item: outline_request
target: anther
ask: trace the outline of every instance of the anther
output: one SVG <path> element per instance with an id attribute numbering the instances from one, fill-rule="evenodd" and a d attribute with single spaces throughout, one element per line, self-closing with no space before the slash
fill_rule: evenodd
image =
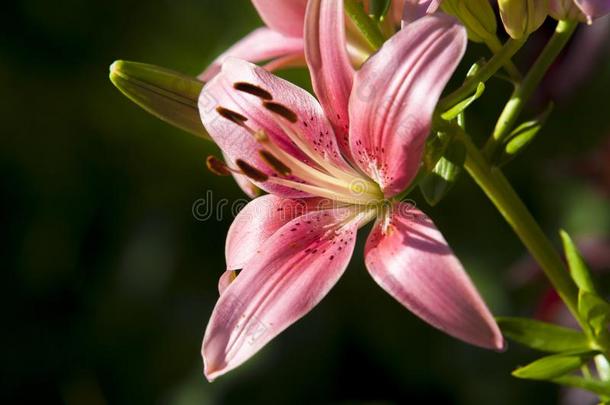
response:
<path id="1" fill-rule="evenodd" d="M 246 120 L 247 122 L 247 118 L 239 113 L 229 109 L 219 106 L 215 109 L 221 116 L 239 125 L 242 125 Z"/>
<path id="2" fill-rule="evenodd" d="M 233 86 L 236 90 L 248 93 L 260 98 L 264 100 L 272 100 L 273 98 L 271 94 L 267 91 L 253 84 L 245 82 L 236 82 Z"/>
<path id="3" fill-rule="evenodd" d="M 280 174 L 284 176 L 289 176 L 291 173 L 291 169 L 271 153 L 265 150 L 260 150 L 259 153 L 262 158 L 269 166 Z"/>
<path id="4" fill-rule="evenodd" d="M 287 107 L 281 104 L 275 102 L 263 101 L 263 106 L 269 110 L 283 117 L 292 123 L 296 123 L 298 121 L 298 117 L 296 113 Z"/>
<path id="5" fill-rule="evenodd" d="M 214 156 L 210 155 L 206 158 L 206 165 L 209 171 L 216 175 L 221 176 L 227 176 L 231 174 L 230 170 L 224 162 Z"/>
<path id="6" fill-rule="evenodd" d="M 253 180 L 261 182 L 268 180 L 268 176 L 264 173 L 250 165 L 241 159 L 237 159 L 236 164 L 242 172 L 246 176 Z"/>

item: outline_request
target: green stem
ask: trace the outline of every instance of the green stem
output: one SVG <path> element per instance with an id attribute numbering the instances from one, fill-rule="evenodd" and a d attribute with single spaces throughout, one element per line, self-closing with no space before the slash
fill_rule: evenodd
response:
<path id="1" fill-rule="evenodd" d="M 493 155 L 498 145 L 501 144 L 514 126 L 526 103 L 538 86 L 550 66 L 560 53 L 567 43 L 578 24 L 577 22 L 567 21 L 559 21 L 553 35 L 538 58 L 521 83 L 516 88 L 506 105 L 498 120 L 492 136 L 489 139 L 484 149 L 485 154 L 489 157 Z"/>
<path id="2" fill-rule="evenodd" d="M 485 82 L 489 79 L 510 60 L 513 55 L 523 46 L 525 40 L 517 40 L 509 39 L 495 55 L 485 64 L 459 88 L 440 100 L 437 109 L 442 112 L 447 110 L 474 92 L 480 82 Z"/>
<path id="3" fill-rule="evenodd" d="M 508 74 L 513 82 L 518 83 L 522 80 L 522 76 L 518 69 L 510 59 L 504 64 L 504 69 Z M 502 50 L 502 45 L 499 40 L 496 36 L 492 36 L 485 40 L 486 45 L 495 55 Z"/>
<path id="4" fill-rule="evenodd" d="M 465 145 L 467 150 L 467 155 L 465 167 L 468 172 L 490 199 L 534 257 L 574 317 L 580 321 L 577 303 L 577 290 L 568 273 L 560 257 L 537 223 L 500 170 L 489 165 L 487 161 L 465 132 L 455 126 L 454 128 Z"/>
<path id="5" fill-rule="evenodd" d="M 361 3 L 356 0 L 344 0 L 344 8 L 346 13 L 361 33 L 371 47 L 375 50 L 379 49 L 385 41 L 378 24 L 367 15 Z"/>

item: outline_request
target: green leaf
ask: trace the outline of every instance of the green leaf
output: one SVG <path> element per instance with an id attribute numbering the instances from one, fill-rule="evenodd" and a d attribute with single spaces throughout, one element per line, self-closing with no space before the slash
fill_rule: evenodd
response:
<path id="1" fill-rule="evenodd" d="M 444 120 L 450 121 L 454 119 L 482 95 L 485 89 L 485 84 L 482 82 L 478 83 L 478 84 L 474 94 L 458 103 L 450 109 L 442 113 L 441 116 Z"/>
<path id="2" fill-rule="evenodd" d="M 591 348 L 586 336 L 582 333 L 576 330 L 563 327 L 539 321 L 524 318 L 508 317 L 498 317 L 496 319 L 504 335 L 509 338 L 519 343 L 531 348 L 542 351 L 554 353 L 569 351 L 573 352 L 590 350 Z"/>
<path id="3" fill-rule="evenodd" d="M 198 106 L 198 100 L 204 83 L 196 79 L 171 70 L 148 64 L 118 60 L 110 66 L 110 80 L 122 93 L 149 113 L 179 128 L 196 135 L 210 139 L 201 121 Z"/>
<path id="4" fill-rule="evenodd" d="M 588 361 L 593 356 L 593 352 L 588 353 L 560 354 L 556 354 L 541 358 L 523 367 L 521 367 L 513 371 L 512 375 L 519 378 L 538 380 L 552 380 L 564 375 L 580 367 Z"/>
<path id="5" fill-rule="evenodd" d="M 610 304 L 596 294 L 582 290 L 579 290 L 578 303 L 578 308 L 579 312 L 591 328 L 595 336 L 599 337 L 603 335 L 607 338 L 608 332 L 608 325 L 610 322 Z"/>
<path id="6" fill-rule="evenodd" d="M 376 21 L 370 18 L 364 10 L 363 6 L 358 0 L 344 0 L 344 8 L 346 13 L 367 42 L 374 50 L 378 50 L 383 44 L 385 40 Z"/>
<path id="7" fill-rule="evenodd" d="M 428 203 L 432 206 L 436 205 L 445 197 L 456 182 L 462 170 L 462 167 L 466 158 L 466 154 L 465 145 L 454 139 L 446 149 L 443 156 L 437 162 L 433 170 L 424 177 L 419 184 L 421 192 Z"/>
<path id="8" fill-rule="evenodd" d="M 388 12 L 391 5 L 391 0 L 370 0 L 370 16 L 377 20 L 381 20 Z"/>
<path id="9" fill-rule="evenodd" d="M 570 272 L 571 275 L 574 281 L 581 290 L 591 293 L 595 293 L 596 290 L 592 279 L 590 271 L 583 259 L 578 249 L 569 235 L 562 229 L 560 233 L 562 240 L 565 254 Z"/>
<path id="10" fill-rule="evenodd" d="M 501 166 L 509 162 L 526 148 L 531 143 L 542 128 L 553 108 L 553 104 L 551 102 L 543 113 L 534 119 L 521 124 L 508 135 L 502 154 L 498 161 L 498 165 Z"/>
<path id="11" fill-rule="evenodd" d="M 585 378 L 577 376 L 563 376 L 551 380 L 555 383 L 566 386 L 572 387 L 579 388 L 590 391 L 598 395 L 610 396 L 610 384 L 606 382 L 589 378 Z"/>

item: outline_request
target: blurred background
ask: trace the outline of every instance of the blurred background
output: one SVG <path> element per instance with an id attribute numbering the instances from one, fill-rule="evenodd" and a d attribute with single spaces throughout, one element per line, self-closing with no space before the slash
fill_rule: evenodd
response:
<path id="1" fill-rule="evenodd" d="M 243 366 L 210 385 L 203 377 L 199 344 L 217 296 L 217 280 L 224 268 L 224 237 L 233 216 L 228 206 L 220 219 L 196 220 L 191 213 L 193 204 L 210 193 L 214 201 L 246 198 L 230 179 L 215 177 L 205 169 L 205 156 L 216 151 L 213 145 L 160 122 L 124 98 L 108 81 L 108 67 L 116 58 L 146 62 L 196 75 L 221 51 L 261 23 L 248 1 L 175 0 L 151 1 L 62 1 L 24 0 L 7 4 L 0 16 L 0 73 L 2 124 L 0 143 L 0 249 L 2 261 L 2 373 L 0 395 L 3 403 L 92 404 L 341 403 L 554 404 L 565 400 L 565 393 L 551 385 L 517 380 L 510 376 L 511 370 L 534 359 L 536 354 L 513 343 L 501 354 L 470 347 L 429 327 L 395 302 L 372 281 L 364 268 L 360 245 L 345 276 L 322 303 Z M 608 100 L 610 88 L 610 21 L 599 20 L 593 28 L 580 29 L 566 54 L 555 66 L 526 113 L 526 118 L 541 111 L 550 97 L 556 98 L 556 109 L 535 143 L 507 167 L 508 176 L 555 243 L 561 226 L 587 246 L 587 254 L 607 287 L 610 222 L 610 127 Z M 526 251 L 481 191 L 464 175 L 448 197 L 435 207 L 428 207 L 417 190 L 411 197 L 433 218 L 459 256 L 495 314 L 556 318 L 562 310 L 550 308 L 546 282 L 524 258 Z M 468 126 L 479 143 L 485 139 L 511 89 L 507 83 L 493 79 L 484 97 L 469 111 Z M 515 60 L 524 69 L 537 54 L 554 26 L 550 19 Z M 457 79 L 487 51 L 473 44 L 465 58 Z M 308 75 L 303 69 L 280 73 L 309 89 Z"/>

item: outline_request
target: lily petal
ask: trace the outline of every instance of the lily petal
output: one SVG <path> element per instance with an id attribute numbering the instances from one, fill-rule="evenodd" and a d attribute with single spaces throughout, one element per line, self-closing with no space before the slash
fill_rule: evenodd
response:
<path id="1" fill-rule="evenodd" d="M 346 45 L 345 20 L 343 4 L 343 0 L 312 0 L 308 3 L 305 25 L 305 55 L 315 93 L 332 123 L 341 149 L 345 156 L 350 157 L 348 134 L 349 123 L 348 110 L 349 96 L 351 92 L 354 73 L 354 69 L 351 65 Z"/>
<path id="2" fill-rule="evenodd" d="M 252 258 L 236 279 L 230 284 L 219 298 L 207 327 L 202 348 L 205 376 L 211 381 L 246 361 L 272 339 L 311 310 L 331 289 L 343 273 L 352 255 L 359 218 L 350 219 L 354 214 L 353 208 L 339 208 L 309 213 L 291 221 L 281 228 L 261 246 L 259 254 Z"/>
<path id="3" fill-rule="evenodd" d="M 287 36 L 299 38 L 303 38 L 303 27 L 305 16 L 305 11 L 307 4 L 307 0 L 251 0 L 264 23 L 270 28 Z"/>
<path id="4" fill-rule="evenodd" d="M 212 79 L 220 70 L 222 64 L 228 57 L 234 57 L 246 60 L 255 63 L 272 60 L 284 60 L 288 61 L 287 57 L 291 57 L 290 61 L 303 55 L 303 42 L 302 37 L 290 37 L 268 28 L 258 28 L 237 42 L 213 61 L 207 69 L 198 76 L 199 79 L 206 82 Z M 272 64 L 273 69 L 279 69 L 286 65 L 281 63 Z"/>
<path id="5" fill-rule="evenodd" d="M 231 283 L 235 280 L 237 276 L 237 272 L 234 270 L 226 270 L 226 271 L 222 273 L 221 277 L 219 278 L 218 287 L 219 293 L 221 296 Z"/>
<path id="6" fill-rule="evenodd" d="M 407 204 L 402 203 L 394 206 L 388 222 L 378 221 L 368 238 L 365 248 L 365 260 L 367 268 L 374 279 L 380 286 L 408 309 L 428 323 L 450 335 L 475 345 L 491 349 L 501 350 L 505 344 L 497 324 L 460 263 L 441 234 L 430 219 L 420 211 Z"/>
<path id="7" fill-rule="evenodd" d="M 354 77 L 354 86 L 349 102 L 350 132 L 349 139 L 353 157 L 359 167 L 379 184 L 387 197 L 395 195 L 404 189 L 412 180 L 418 171 L 426 138 L 429 133 L 433 111 L 440 95 L 463 55 L 467 44 L 466 30 L 452 17 L 439 14 L 424 17 L 406 26 L 383 45 L 381 49 L 366 62 Z"/>
<path id="8" fill-rule="evenodd" d="M 405 0 L 404 5 L 402 9 L 403 15 L 402 13 L 403 24 L 407 24 L 415 21 L 429 14 L 436 12 L 439 7 L 442 0 Z"/>
<path id="9" fill-rule="evenodd" d="M 261 130 L 282 150 L 293 157 L 311 166 L 310 156 L 316 155 L 319 159 L 331 162 L 338 167 L 352 170 L 342 157 L 331 126 L 317 100 L 304 90 L 291 83 L 277 77 L 258 66 L 238 59 L 229 58 L 223 65 L 220 73 L 205 85 L 199 99 L 199 111 L 204 125 L 212 138 L 232 162 L 240 159 L 268 175 L 276 174 L 259 156 L 259 151 L 264 148 L 246 129 L 220 115 L 216 107 L 220 106 L 238 113 L 248 120 L 244 123 L 255 131 Z M 272 101 L 288 108 L 296 115 L 298 121 L 291 123 L 263 106 L 263 100 L 255 95 L 235 89 L 235 83 L 247 83 L 269 93 L 273 97 Z M 266 191 L 286 197 L 303 197 L 308 195 L 301 192 L 265 182 L 255 184 Z M 299 138 L 309 150 L 306 156 L 285 133 L 287 126 L 291 131 L 300 133 Z"/>
<path id="10" fill-rule="evenodd" d="M 243 268 L 248 262 L 253 257 L 260 251 L 262 245 L 279 229 L 287 223 L 306 213 L 329 207 L 330 201 L 321 199 L 288 199 L 269 194 L 255 199 L 246 205 L 235 218 L 228 231 L 225 249 L 225 253 L 227 269 L 234 270 Z"/>

